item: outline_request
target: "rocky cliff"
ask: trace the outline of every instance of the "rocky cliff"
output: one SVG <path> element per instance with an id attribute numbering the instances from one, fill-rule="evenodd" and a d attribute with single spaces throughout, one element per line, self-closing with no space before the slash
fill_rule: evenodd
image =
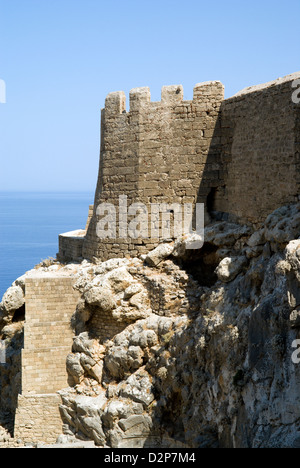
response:
<path id="1" fill-rule="evenodd" d="M 66 363 L 69 379 L 69 387 L 61 390 L 61 413 L 64 434 L 59 438 L 60 443 L 92 439 L 97 446 L 120 447 L 148 446 L 171 447 L 300 447 L 300 365 L 292 357 L 299 334 L 300 320 L 300 203 L 279 208 L 269 216 L 259 231 L 220 219 L 206 226 L 204 247 L 199 250 L 190 249 L 192 238 L 188 237 L 169 244 L 160 244 L 154 251 L 138 258 L 113 259 L 95 265 L 85 261 L 73 267 L 75 287 L 80 293 L 80 299 L 71 321 L 75 336 Z M 0 340 L 6 346 L 7 361 L 0 367 L 1 421 L 3 428 L 2 439 L 8 438 L 13 426 L 13 416 L 20 385 L 20 351 L 23 345 L 24 303 L 24 279 L 20 278 L 4 295 L 0 308 Z M 71 267 L 55 262 L 51 265 L 40 265 L 41 270 L 63 270 Z"/>

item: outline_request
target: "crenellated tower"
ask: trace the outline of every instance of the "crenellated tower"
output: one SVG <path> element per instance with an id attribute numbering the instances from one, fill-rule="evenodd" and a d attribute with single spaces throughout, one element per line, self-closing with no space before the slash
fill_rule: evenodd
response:
<path id="1" fill-rule="evenodd" d="M 114 204 L 118 214 L 120 195 L 127 195 L 128 204 L 142 203 L 149 207 L 154 203 L 189 203 L 194 205 L 198 202 L 205 202 L 212 187 L 222 185 L 220 108 L 224 97 L 224 88 L 221 82 L 213 81 L 197 84 L 194 89 L 193 100 L 187 101 L 183 100 L 183 87 L 179 85 L 162 87 L 161 102 L 152 102 L 149 88 L 137 88 L 130 91 L 130 110 L 126 113 L 126 97 L 124 92 L 114 92 L 107 96 L 101 120 L 101 140 L 100 167 L 93 214 L 83 246 L 83 257 L 91 259 L 105 259 L 128 254 L 133 256 L 148 251 L 157 245 L 158 239 L 152 238 L 133 239 L 124 237 L 120 238 L 120 225 L 117 226 L 117 236 L 113 239 L 100 239 L 97 235 L 97 225 L 99 218 L 97 211 L 99 205 L 108 202 Z M 202 179 L 201 190 L 198 186 Z"/>
<path id="2" fill-rule="evenodd" d="M 197 202 L 204 203 L 207 213 L 211 213 L 215 218 L 249 224 L 258 228 L 272 211 L 281 206 L 299 201 L 300 187 L 300 157 L 299 144 L 300 114 L 299 93 L 300 73 L 295 73 L 265 84 L 248 88 L 225 100 L 222 82 L 214 81 L 197 84 L 194 88 L 193 100 L 187 101 L 183 99 L 183 89 L 181 85 L 162 87 L 161 102 L 152 102 L 149 88 L 137 88 L 130 91 L 130 110 L 126 112 L 126 97 L 124 92 L 114 92 L 107 96 L 101 119 L 101 139 L 100 166 L 93 210 L 89 215 L 89 225 L 86 231 L 76 231 L 60 236 L 60 259 L 71 260 L 84 258 L 102 260 L 129 255 L 134 256 L 147 252 L 156 246 L 163 236 L 142 236 L 134 238 L 125 234 L 131 217 L 118 216 L 123 209 L 120 197 L 126 197 L 127 205 L 140 203 L 150 211 L 152 204 L 190 204 L 193 210 Z M 109 238 L 100 238 L 96 230 L 102 215 L 98 208 L 107 202 L 114 207 L 117 223 L 114 235 Z M 160 232 L 162 220 L 159 214 L 149 219 L 149 231 L 155 226 L 154 232 Z"/>

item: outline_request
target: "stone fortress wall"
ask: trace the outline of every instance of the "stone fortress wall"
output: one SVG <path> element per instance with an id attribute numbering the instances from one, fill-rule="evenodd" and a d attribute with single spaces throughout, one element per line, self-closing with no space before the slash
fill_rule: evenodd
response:
<path id="1" fill-rule="evenodd" d="M 24 330 L 24 348 L 22 352 L 22 386 L 21 393 L 18 398 L 18 405 L 15 420 L 15 430 L 14 437 L 15 441 L 20 439 L 25 443 L 43 442 L 51 444 L 55 442 L 57 438 L 62 432 L 62 424 L 59 409 L 62 400 L 56 392 L 69 386 L 66 367 L 66 359 L 72 347 L 73 331 L 71 327 L 71 318 L 75 311 L 79 296 L 78 292 L 73 289 L 74 278 L 70 276 L 63 277 L 52 274 L 34 275 L 26 280 L 25 286 L 26 312 L 26 318 Z"/>
<path id="2" fill-rule="evenodd" d="M 109 258 L 145 253 L 157 245 L 159 239 L 154 237 L 134 239 L 119 234 L 123 229 L 122 220 L 117 226 L 117 234 L 114 238 L 100 239 L 97 235 L 97 224 L 100 218 L 96 211 L 100 204 L 111 203 L 115 206 L 118 220 L 119 195 L 127 195 L 129 205 L 136 202 L 144 203 L 150 210 L 150 203 L 204 203 L 208 212 L 219 212 L 224 217 L 245 223 L 259 225 L 269 213 L 278 207 L 298 199 L 299 189 L 299 138 L 300 106 L 292 102 L 293 82 L 300 77 L 300 72 L 269 83 L 245 89 L 232 98 L 224 100 L 224 86 L 218 80 L 195 85 L 192 101 L 183 101 L 183 86 L 163 86 L 161 102 L 151 102 L 150 88 L 137 88 L 130 91 L 130 110 L 126 113 L 126 95 L 122 92 L 111 93 L 106 97 L 105 107 L 102 111 L 100 165 L 93 214 L 89 213 L 89 225 L 86 232 L 66 234 L 60 237 L 60 258 L 75 259 L 80 255 L 84 258 L 105 260 Z M 153 220 L 156 227 L 161 228 L 161 217 Z M 152 226 L 149 220 L 149 234 Z"/>
<path id="3" fill-rule="evenodd" d="M 224 86 L 217 81 L 195 85 L 193 101 L 184 101 L 182 86 L 163 87 L 161 102 L 151 102 L 149 88 L 133 89 L 130 94 L 130 111 L 126 113 L 125 96 L 122 92 L 108 94 L 102 115 L 100 168 L 94 207 L 90 207 L 86 229 L 60 236 L 59 260 L 78 260 L 82 257 L 101 260 L 146 252 L 157 245 L 158 239 L 98 239 L 96 229 L 98 220 L 97 207 L 104 202 L 113 203 L 118 209 L 119 195 L 128 195 L 128 203 L 141 202 L 148 206 L 152 203 L 189 203 L 204 202 L 208 212 L 219 212 L 219 216 L 259 225 L 268 214 L 279 206 L 298 200 L 299 188 L 299 166 L 300 106 L 292 102 L 292 82 L 300 77 L 300 73 L 264 85 L 245 90 L 230 99 L 224 100 Z M 67 386 L 66 357 L 71 350 L 73 333 L 69 324 L 78 300 L 78 293 L 73 290 L 73 275 L 63 278 L 53 275 L 27 278 L 25 286 L 26 300 L 25 345 L 22 354 L 22 393 L 19 398 L 15 422 L 15 438 L 28 442 L 41 440 L 52 444 L 61 432 L 61 421 L 58 410 L 60 398 L 57 392 Z"/>
<path id="4" fill-rule="evenodd" d="M 300 153 L 299 148 L 300 138 L 300 105 L 293 102 L 292 97 L 295 90 L 292 86 L 295 80 L 300 78 L 300 72 L 269 83 L 245 89 L 233 97 L 224 101 L 221 108 L 222 122 L 222 156 L 224 175 L 224 184 L 215 200 L 215 209 L 235 215 L 240 222 L 249 222 L 255 225 L 261 223 L 274 210 L 283 205 L 297 201 L 300 190 Z"/>
<path id="5" fill-rule="evenodd" d="M 128 205 L 138 202 L 150 207 L 150 203 L 190 203 L 194 205 L 199 198 L 204 202 L 212 186 L 218 186 L 222 177 L 220 159 L 221 151 L 221 136 L 219 122 L 219 113 L 221 104 L 224 98 L 224 86 L 219 82 L 209 82 L 195 85 L 193 101 L 183 101 L 183 86 L 166 86 L 162 88 L 161 102 L 151 102 L 149 88 L 140 88 L 130 91 L 130 111 L 126 112 L 126 98 L 123 92 L 111 93 L 107 97 L 102 117 L 101 134 L 101 155 L 99 176 L 95 200 L 95 209 L 83 247 L 83 256 L 90 259 L 94 257 L 104 259 L 120 256 L 120 252 L 134 256 L 149 251 L 157 245 L 159 238 L 133 239 L 126 235 L 122 238 L 118 236 L 120 224 L 117 225 L 117 238 L 99 241 L 96 231 L 96 225 L 99 218 L 96 212 L 98 205 L 106 202 L 113 203 L 118 212 L 119 195 L 128 195 Z M 199 194 L 199 182 L 201 178 L 203 183 Z M 149 234 L 153 225 L 149 222 Z M 158 219 L 153 222 L 159 227 Z"/>

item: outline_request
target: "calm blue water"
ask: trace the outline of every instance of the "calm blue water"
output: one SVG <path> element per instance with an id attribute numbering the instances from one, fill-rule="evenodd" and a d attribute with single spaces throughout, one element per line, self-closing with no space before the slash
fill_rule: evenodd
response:
<path id="1" fill-rule="evenodd" d="M 41 261 L 49 257 L 55 257 L 58 250 L 58 235 L 68 231 L 85 228 L 89 205 L 93 203 L 94 193 L 16 193 L 0 192 L 0 302 L 4 293 L 16 278 L 22 275 Z"/>

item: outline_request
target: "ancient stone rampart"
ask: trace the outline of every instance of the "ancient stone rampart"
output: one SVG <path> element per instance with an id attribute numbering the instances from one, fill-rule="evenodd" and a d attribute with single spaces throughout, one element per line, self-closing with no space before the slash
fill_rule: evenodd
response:
<path id="1" fill-rule="evenodd" d="M 280 206 L 298 200 L 299 194 L 299 161 L 300 105 L 293 101 L 294 83 L 300 76 L 300 72 L 266 84 L 246 89 L 229 99 L 224 100 L 224 86 L 218 81 L 202 83 L 195 86 L 193 100 L 183 101 L 183 89 L 180 85 L 163 87 L 161 102 L 151 102 L 149 88 L 137 88 L 130 91 L 130 110 L 126 112 L 126 98 L 123 92 L 109 93 L 102 114 L 100 164 L 93 214 L 89 213 L 89 225 L 85 237 L 75 240 L 66 236 L 62 239 L 59 258 L 76 259 L 81 254 L 83 258 L 102 260 L 129 255 L 133 256 L 147 252 L 156 246 L 163 237 L 161 233 L 162 219 L 159 213 L 153 216 L 151 205 L 166 203 L 172 212 L 172 204 L 191 204 L 194 208 L 197 202 L 205 204 L 206 213 L 217 214 L 218 219 L 227 219 L 259 226 L 269 213 Z M 120 217 L 123 206 L 119 196 L 126 197 L 127 207 L 137 203 L 143 204 L 147 210 L 148 235 L 132 238 L 127 229 L 133 216 Z M 98 207 L 108 203 L 115 207 L 116 229 L 105 238 L 98 235 L 97 227 L 104 214 Z M 152 235 L 153 226 L 157 236 Z"/>
<path id="2" fill-rule="evenodd" d="M 58 276 L 54 274 L 41 275 L 27 278 L 25 283 L 26 299 L 26 319 L 24 329 L 24 348 L 22 352 L 22 389 L 18 399 L 18 404 L 15 421 L 15 440 L 19 439 L 26 443 L 42 441 L 48 443 L 54 443 L 62 431 L 62 423 L 59 412 L 60 397 L 56 392 L 68 386 L 68 376 L 66 368 L 66 358 L 72 349 L 73 333 L 71 326 L 71 318 L 75 311 L 78 300 L 78 292 L 73 289 L 74 278 Z"/>
<path id="3" fill-rule="evenodd" d="M 297 201 L 300 193 L 300 173 L 299 169 L 300 159 L 299 143 L 300 139 L 300 105 L 293 101 L 292 96 L 295 90 L 292 86 L 295 80 L 300 74 L 295 74 L 276 81 L 246 89 L 229 99 L 225 100 L 222 106 L 222 152 L 224 183 L 224 187 L 219 190 L 214 201 L 214 209 L 233 214 L 241 222 L 249 222 L 253 224 L 259 224 L 275 209 L 283 205 Z"/>
<path id="4" fill-rule="evenodd" d="M 94 211 L 83 247 L 83 257 L 106 259 L 128 254 L 133 255 L 146 252 L 157 245 L 158 238 L 131 239 L 128 235 L 120 236 L 120 223 L 117 223 L 117 233 L 116 238 L 99 239 L 96 230 L 98 220 L 97 209 L 100 204 L 108 202 L 114 204 L 118 213 L 119 205 L 119 195 L 127 195 L 129 204 L 142 203 L 149 207 L 151 203 L 190 203 L 195 204 L 198 199 L 205 201 L 212 186 L 219 186 L 223 177 L 220 162 L 221 148 L 220 107 L 224 97 L 224 88 L 220 82 L 209 82 L 195 85 L 193 101 L 183 101 L 183 86 L 167 86 L 162 88 L 162 97 L 160 102 L 151 102 L 149 88 L 140 88 L 130 91 L 130 111 L 126 112 L 126 98 L 123 92 L 112 93 L 108 95 L 102 115 L 100 168 L 95 200 Z M 204 180 L 199 193 L 199 179 Z M 151 230 L 151 221 L 149 221 L 149 233 Z"/>

